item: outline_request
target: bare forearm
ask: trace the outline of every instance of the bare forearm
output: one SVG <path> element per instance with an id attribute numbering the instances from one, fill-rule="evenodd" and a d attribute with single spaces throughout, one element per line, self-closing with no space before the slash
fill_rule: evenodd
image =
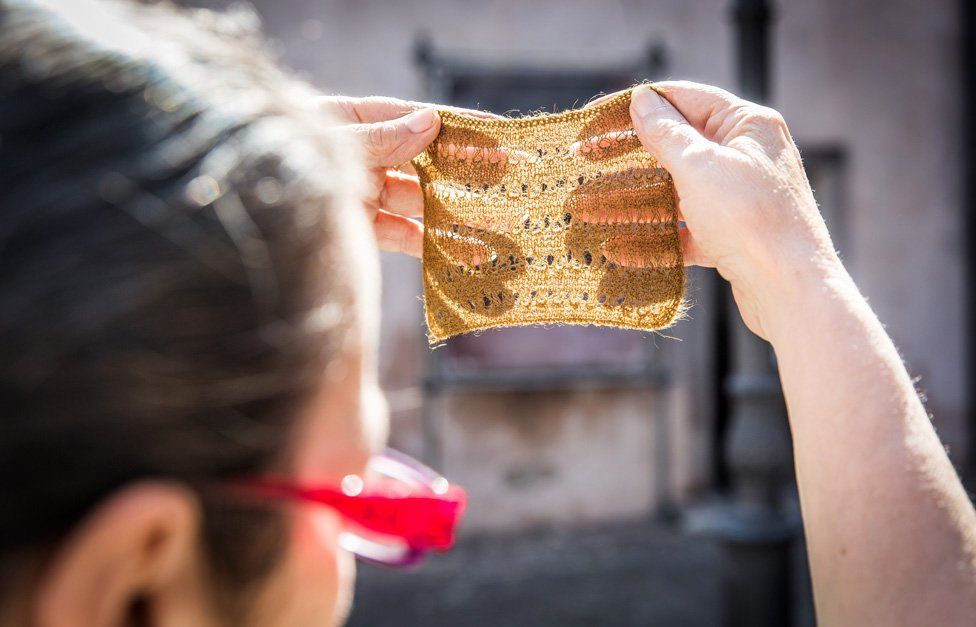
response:
<path id="1" fill-rule="evenodd" d="M 819 618 L 824 625 L 976 625 L 976 515 L 938 440 L 896 350 L 838 260 L 785 120 L 776 112 L 713 87 L 681 82 L 666 82 L 633 91 L 632 117 L 638 138 L 672 175 L 687 229 L 682 235 L 685 261 L 714 267 L 730 282 L 745 325 L 771 341 L 777 354 L 793 432 L 796 467 Z"/>
<path id="2" fill-rule="evenodd" d="M 771 308 L 768 331 L 777 354 L 794 437 L 796 468 L 818 610 L 822 624 L 976 624 L 976 515 L 937 437 L 894 346 L 844 270 L 838 266 L 813 277 L 798 277 Z"/>

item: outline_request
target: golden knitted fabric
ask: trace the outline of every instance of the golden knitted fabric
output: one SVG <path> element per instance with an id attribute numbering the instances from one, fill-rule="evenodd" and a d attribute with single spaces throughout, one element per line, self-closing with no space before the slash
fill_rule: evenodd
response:
<path id="1" fill-rule="evenodd" d="M 427 322 L 431 344 L 458 334 L 492 327 L 545 323 L 592 324 L 650 330 L 669 326 L 681 307 L 685 276 L 677 226 L 674 189 L 669 173 L 658 165 L 641 145 L 631 126 L 629 91 L 590 108 L 521 119 L 487 120 L 441 110 L 442 126 L 437 139 L 414 161 L 425 196 L 423 270 Z"/>

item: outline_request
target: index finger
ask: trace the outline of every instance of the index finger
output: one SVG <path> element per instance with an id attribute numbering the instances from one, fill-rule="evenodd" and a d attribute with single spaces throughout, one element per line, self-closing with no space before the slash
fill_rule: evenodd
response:
<path id="1" fill-rule="evenodd" d="M 502 116 L 487 112 L 469 109 L 375 96 L 362 98 L 357 98 L 342 96 L 327 96 L 316 99 L 318 106 L 325 111 L 348 123 L 369 123 L 384 122 L 404 116 L 414 111 L 431 108 L 486 119 L 501 119 Z"/>

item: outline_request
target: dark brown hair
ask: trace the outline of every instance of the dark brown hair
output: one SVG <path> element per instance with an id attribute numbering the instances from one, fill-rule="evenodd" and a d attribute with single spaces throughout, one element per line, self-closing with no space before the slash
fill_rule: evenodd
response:
<path id="1" fill-rule="evenodd" d="M 181 14 L 168 5 L 72 2 L 54 11 L 16 0 L 0 1 L 0 486 L 0 565 L 20 554 L 51 547 L 101 498 L 126 483 L 145 477 L 171 478 L 198 488 L 280 463 L 297 408 L 318 383 L 350 314 L 349 292 L 342 279 L 341 259 L 328 261 L 323 253 L 335 245 L 350 186 L 333 142 L 324 137 L 321 118 L 309 109 L 311 92 L 277 70 L 261 51 L 252 15 Z M 205 498 L 207 542 L 217 574 L 236 587 L 254 580 L 268 564 L 280 535 L 269 514 Z"/>

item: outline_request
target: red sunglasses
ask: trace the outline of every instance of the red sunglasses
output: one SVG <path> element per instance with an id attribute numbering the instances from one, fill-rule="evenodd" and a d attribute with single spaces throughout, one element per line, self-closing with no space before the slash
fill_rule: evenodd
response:
<path id="1" fill-rule="evenodd" d="M 350 525 L 340 538 L 340 544 L 363 560 L 392 567 L 406 567 L 420 563 L 430 550 L 445 551 L 453 546 L 466 502 L 466 494 L 462 487 L 451 484 L 439 474 L 410 457 L 391 448 L 371 458 L 365 475 L 346 475 L 338 486 L 301 486 L 276 477 L 262 477 L 246 481 L 238 485 L 263 497 L 291 499 L 328 506 L 340 513 Z"/>

